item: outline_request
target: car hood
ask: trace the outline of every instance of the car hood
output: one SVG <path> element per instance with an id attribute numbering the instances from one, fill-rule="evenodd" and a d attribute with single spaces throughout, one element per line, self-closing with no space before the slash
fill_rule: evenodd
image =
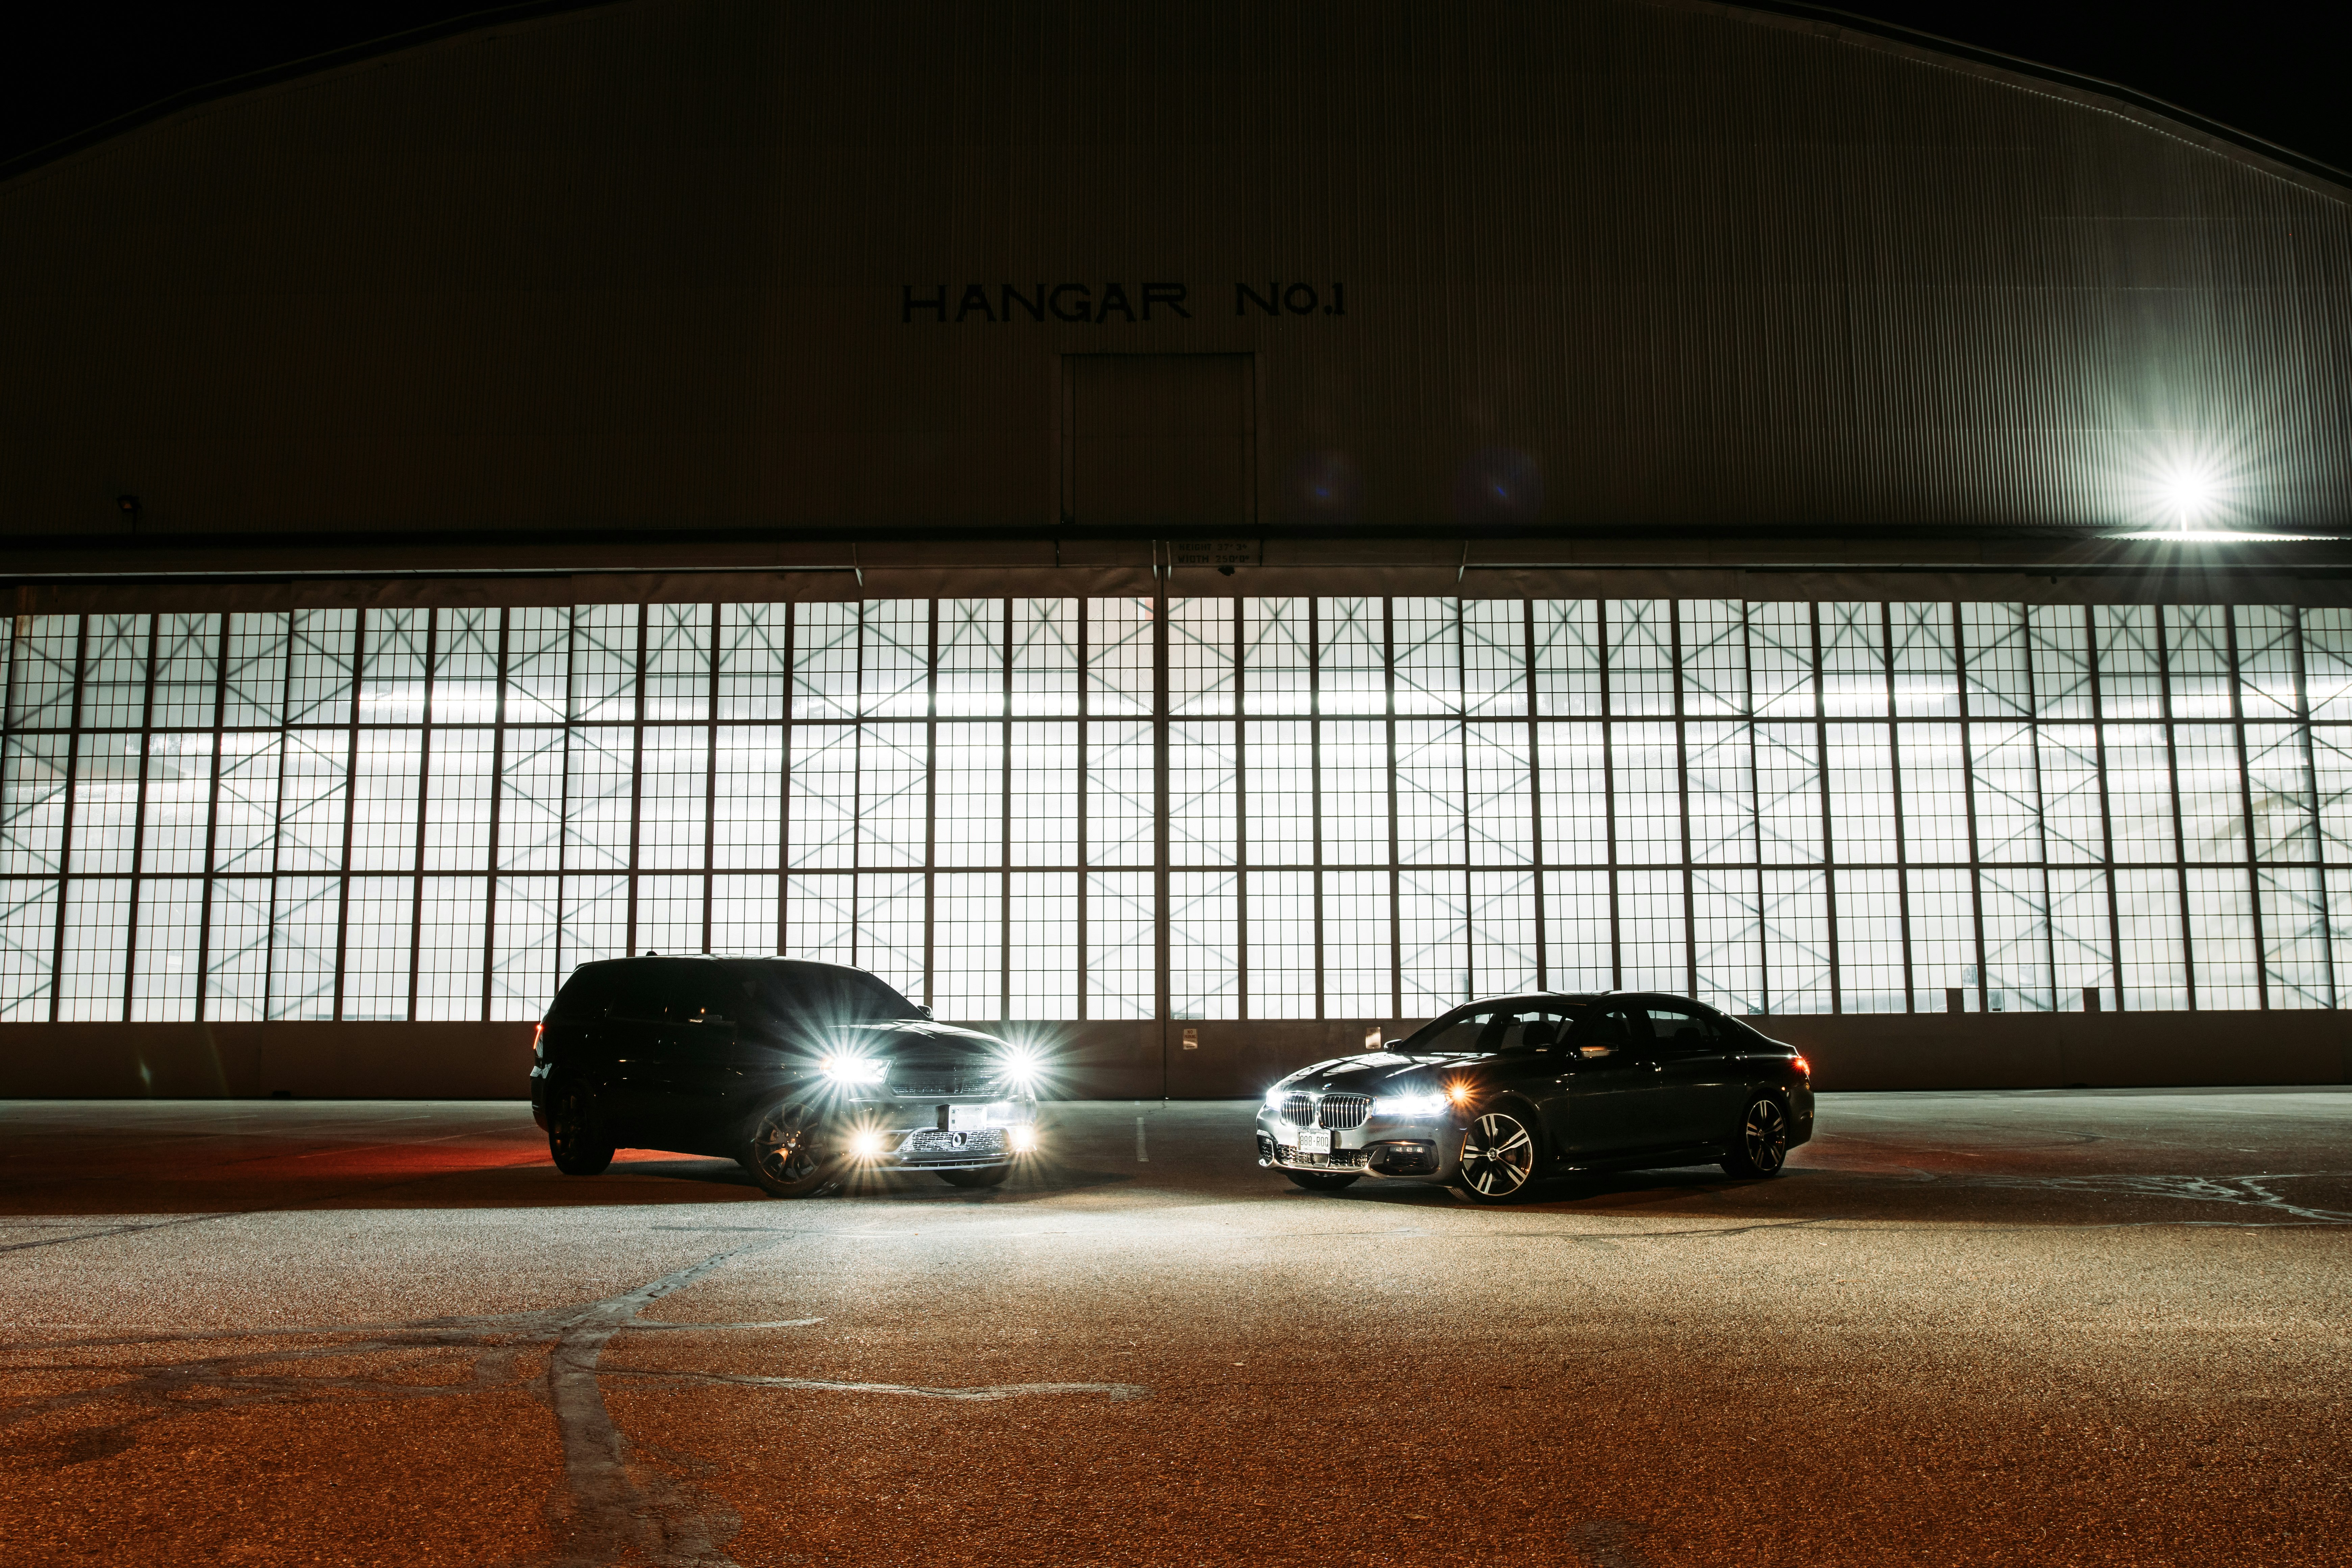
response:
<path id="1" fill-rule="evenodd" d="M 1469 1053 L 1407 1054 L 1382 1050 L 1330 1059 L 1301 1068 L 1281 1080 L 1275 1088 L 1318 1092 L 1359 1092 L 1375 1095 L 1440 1088 L 1447 1070 L 1489 1059 L 1485 1055 Z"/>
<path id="2" fill-rule="evenodd" d="M 860 1054 L 896 1059 L 930 1061 L 961 1061 L 974 1058 L 995 1058 L 1008 1052 L 1007 1043 L 995 1037 L 957 1026 L 924 1020 L 901 1020 L 851 1026 L 839 1031 L 845 1047 Z"/>

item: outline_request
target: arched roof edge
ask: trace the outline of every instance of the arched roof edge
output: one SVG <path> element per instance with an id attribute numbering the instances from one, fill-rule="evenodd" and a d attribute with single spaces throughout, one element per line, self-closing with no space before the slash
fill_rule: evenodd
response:
<path id="1" fill-rule="evenodd" d="M 1965 62 L 2056 86 L 2095 100 L 2107 100 L 2135 109 L 2331 187 L 2330 195 L 2352 198 L 2352 173 L 2122 83 L 1803 0 L 1643 0 L 1647 4 L 1690 11 L 1746 12 L 1815 23 L 1891 43 L 1928 58 Z M 0 187 L 89 150 L 212 103 L 472 34 L 538 20 L 615 7 L 631 0 L 520 0 L 186 89 L 0 163 Z"/>

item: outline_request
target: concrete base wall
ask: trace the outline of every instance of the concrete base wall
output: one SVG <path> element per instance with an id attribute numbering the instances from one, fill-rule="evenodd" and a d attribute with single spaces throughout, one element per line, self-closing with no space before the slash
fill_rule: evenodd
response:
<path id="1" fill-rule="evenodd" d="M 1804 1050 L 1822 1090 L 2352 1083 L 2352 1012 L 2271 1012 L 1780 1016 L 1757 1021 L 1768 1033 Z M 279 1022 L 272 1024 L 0 1024 L 0 1098 L 515 1099 L 525 1095 L 532 1024 Z M 1401 1036 L 1413 1021 L 1364 1020 L 1348 1022 L 1037 1023 L 1003 1026 L 1009 1037 L 1053 1053 L 1063 1066 L 1053 1091 L 1060 1098 L 1247 1098 L 1299 1065 L 1362 1049 L 1369 1028 Z M 1196 1031 L 1196 1047 L 1183 1047 L 1185 1030 Z"/>

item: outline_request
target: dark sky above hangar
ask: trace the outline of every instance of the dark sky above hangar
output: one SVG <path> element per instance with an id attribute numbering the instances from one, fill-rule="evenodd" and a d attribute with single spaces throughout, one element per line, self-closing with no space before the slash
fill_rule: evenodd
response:
<path id="1" fill-rule="evenodd" d="M 2340 60 L 2352 37 L 2352 21 L 2341 7 L 2268 6 L 2233 13 L 2225 26 L 2211 26 L 2212 13 L 2121 0 L 1854 0 L 1844 9 L 1877 19 L 2127 86 L 2342 169 L 2352 169 L 2352 118 L 2342 113 Z M 0 160 L 15 159 L 188 89 L 485 10 L 463 0 L 346 0 L 331 7 L 284 0 L 198 7 L 144 0 L 88 0 L 19 13 L 0 70 Z"/>

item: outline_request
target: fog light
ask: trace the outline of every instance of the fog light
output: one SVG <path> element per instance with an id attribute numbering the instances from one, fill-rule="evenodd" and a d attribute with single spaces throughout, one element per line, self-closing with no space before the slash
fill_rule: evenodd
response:
<path id="1" fill-rule="evenodd" d="M 1022 1125 L 1011 1128 L 1008 1137 L 1009 1146 L 1013 1152 L 1024 1153 L 1036 1151 L 1039 1142 L 1037 1129 L 1033 1125 Z"/>
<path id="2" fill-rule="evenodd" d="M 872 1131 L 861 1131 L 853 1134 L 849 1141 L 849 1152 L 853 1156 L 860 1158 L 871 1158 L 880 1154 L 884 1148 L 884 1139 L 881 1133 Z"/>

